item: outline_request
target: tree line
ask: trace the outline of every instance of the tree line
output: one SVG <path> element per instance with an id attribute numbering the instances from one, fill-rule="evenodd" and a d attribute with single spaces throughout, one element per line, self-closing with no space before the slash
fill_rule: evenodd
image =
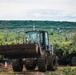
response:
<path id="1" fill-rule="evenodd" d="M 52 28 L 58 28 L 56 27 L 63 28 L 69 28 L 67 29 L 72 28 L 76 28 L 76 22 L 71 22 L 61 21 L 63 22 L 57 21 L 38 21 L 26 20 L 20 21 L 22 20 L 12 20 L 8 21 L 10 20 L 3 21 L 5 20 L 0 20 L 0 29 L 3 28 L 3 29 L 6 28 L 10 28 L 8 29 L 13 28 L 22 28 L 26 27 L 24 28 L 32 27 L 34 25 L 37 27 L 47 27 L 47 25 L 49 29 L 49 27 Z"/>

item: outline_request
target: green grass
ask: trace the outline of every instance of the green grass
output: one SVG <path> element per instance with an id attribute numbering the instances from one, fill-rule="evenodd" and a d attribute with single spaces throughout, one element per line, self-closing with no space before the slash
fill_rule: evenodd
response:
<path id="1" fill-rule="evenodd" d="M 54 72 L 46 72 L 46 75 L 76 75 L 76 68 L 72 69 L 71 67 L 67 68 L 64 68 L 60 70 L 58 70 Z"/>

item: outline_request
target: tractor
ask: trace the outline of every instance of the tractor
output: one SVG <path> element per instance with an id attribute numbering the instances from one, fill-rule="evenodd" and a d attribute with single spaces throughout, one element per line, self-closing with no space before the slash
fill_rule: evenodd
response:
<path id="1" fill-rule="evenodd" d="M 26 31 L 26 39 L 25 43 L 19 44 L 4 45 L 0 45 L 0 55 L 4 55 L 5 59 L 6 58 L 12 59 L 12 65 L 13 71 L 18 72 L 22 72 L 23 68 L 23 65 L 25 65 L 25 68 L 28 70 L 34 70 L 36 67 L 37 66 L 39 71 L 44 72 L 46 72 L 46 70 L 50 70 L 55 71 L 57 67 L 57 61 L 56 56 L 53 50 L 53 44 L 49 42 L 49 37 L 48 37 L 49 35 L 47 31 L 43 31 L 39 30 L 40 31 L 33 30 L 35 31 Z"/>

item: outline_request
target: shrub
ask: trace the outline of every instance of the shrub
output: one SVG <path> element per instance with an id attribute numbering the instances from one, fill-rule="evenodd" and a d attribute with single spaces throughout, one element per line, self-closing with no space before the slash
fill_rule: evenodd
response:
<path id="1" fill-rule="evenodd" d="M 54 50 L 57 56 L 61 56 L 64 55 L 64 56 L 68 54 L 76 53 L 76 45 L 72 44 L 74 43 L 66 44 L 61 44 L 58 43 L 54 44 Z"/>

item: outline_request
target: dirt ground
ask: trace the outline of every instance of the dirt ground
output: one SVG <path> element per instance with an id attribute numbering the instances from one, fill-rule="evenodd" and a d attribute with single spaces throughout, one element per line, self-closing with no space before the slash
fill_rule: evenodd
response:
<path id="1" fill-rule="evenodd" d="M 28 71 L 24 68 L 26 67 L 24 67 L 22 72 L 13 72 L 11 64 L 10 66 L 9 64 L 7 69 L 4 68 L 4 64 L 3 66 L 0 66 L 0 75 L 47 75 L 51 75 L 51 73 L 57 73 L 55 72 L 60 73 L 63 68 L 68 68 L 70 66 L 58 66 L 57 70 L 55 71 L 49 71 L 43 72 L 39 72 L 37 66 L 36 69 L 33 71 Z M 76 68 L 76 67 L 70 67 L 72 68 Z M 48 73 L 49 73 L 50 74 L 48 74 Z"/>
<path id="2" fill-rule="evenodd" d="M 39 72 L 37 68 L 35 70 L 31 71 L 28 71 L 24 68 L 26 67 L 24 67 L 22 72 L 13 72 L 12 66 L 11 65 L 7 67 L 9 68 L 5 69 L 2 65 L 2 67 L 0 67 L 0 75 L 46 75 L 46 73 L 44 72 Z"/>

